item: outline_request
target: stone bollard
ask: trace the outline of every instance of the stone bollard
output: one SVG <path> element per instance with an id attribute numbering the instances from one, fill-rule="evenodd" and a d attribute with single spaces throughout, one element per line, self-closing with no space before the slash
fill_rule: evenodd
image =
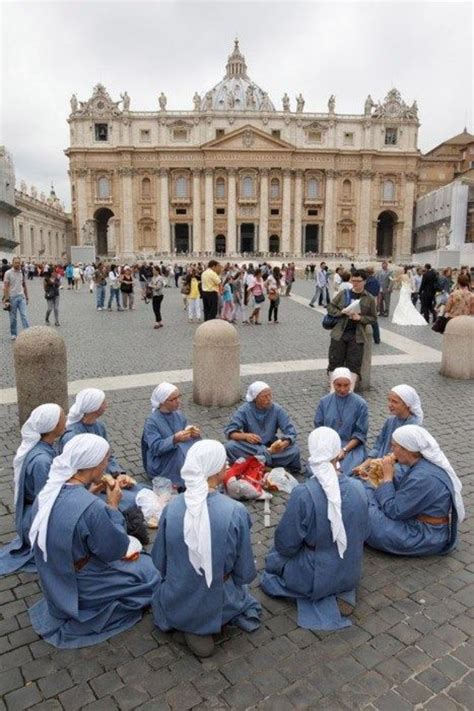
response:
<path id="1" fill-rule="evenodd" d="M 221 407 L 233 405 L 240 400 L 240 340 L 236 329 L 226 321 L 214 319 L 204 323 L 198 327 L 195 333 L 193 343 L 193 399 L 196 404 L 207 406 Z"/>
<path id="2" fill-rule="evenodd" d="M 371 326 L 365 326 L 365 340 L 363 357 L 361 369 L 361 378 L 358 382 L 356 390 L 360 392 L 366 391 L 370 389 L 371 377 L 371 365 L 373 342 L 373 334 Z"/>
<path id="3" fill-rule="evenodd" d="M 68 405 L 67 376 L 67 359 L 66 346 L 64 340 L 53 328 L 45 326 L 34 326 L 22 331 L 15 342 L 14 351 L 14 361 L 20 426 L 27 420 L 32 410 L 43 403 L 58 403 L 67 413 Z"/>
<path id="4" fill-rule="evenodd" d="M 474 316 L 458 316 L 448 320 L 443 337 L 442 348 L 442 357 L 440 373 L 446 377 L 458 379 L 474 379 Z"/>

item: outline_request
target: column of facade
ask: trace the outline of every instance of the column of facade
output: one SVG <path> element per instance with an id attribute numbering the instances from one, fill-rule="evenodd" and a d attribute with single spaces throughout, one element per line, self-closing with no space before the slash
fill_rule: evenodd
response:
<path id="1" fill-rule="evenodd" d="M 201 179 L 202 169 L 194 169 L 192 173 L 193 177 L 193 206 L 192 243 L 193 251 L 202 251 L 201 236 Z"/>
<path id="2" fill-rule="evenodd" d="M 295 174 L 294 212 L 293 237 L 293 252 L 300 255 L 302 251 L 301 241 L 302 243 L 302 210 L 303 188 L 303 171 L 297 170 Z"/>
<path id="3" fill-rule="evenodd" d="M 365 170 L 361 172 L 361 181 L 360 200 L 357 223 L 357 241 L 354 246 L 354 250 L 361 259 L 369 259 L 375 252 L 372 236 L 372 218 L 371 197 L 373 173 L 369 170 Z"/>
<path id="4" fill-rule="evenodd" d="M 232 168 L 227 170 L 227 196 L 228 200 L 227 209 L 227 236 L 226 249 L 227 253 L 232 254 L 237 253 L 236 210 L 236 170 Z"/>
<path id="5" fill-rule="evenodd" d="M 396 231 L 395 254 L 398 262 L 410 262 L 412 253 L 412 233 L 413 207 L 415 199 L 415 182 L 417 178 L 416 174 L 409 173 L 405 175 L 405 185 L 403 191 L 403 185 L 400 187 L 404 196 L 403 212 L 402 215 L 403 224 L 395 227 Z"/>
<path id="6" fill-rule="evenodd" d="M 75 172 L 75 196 L 77 223 L 76 222 L 77 238 L 77 244 L 83 244 L 85 235 L 82 229 L 85 225 L 88 218 L 87 213 L 87 189 L 86 178 L 88 173 L 88 169 L 77 169 Z M 33 254 L 34 246 L 32 242 L 31 247 L 31 253 Z M 30 237 L 28 234 L 28 240 Z"/>
<path id="7" fill-rule="evenodd" d="M 214 215 L 213 192 L 213 183 L 214 175 L 212 169 L 206 169 L 205 174 L 205 247 L 205 251 L 210 252 L 215 252 L 214 237 Z"/>
<path id="8" fill-rule="evenodd" d="M 262 252 L 269 252 L 269 247 L 268 222 L 269 210 L 268 197 L 269 171 L 266 167 L 260 170 L 260 202 L 259 225 L 259 235 L 258 250 Z"/>
<path id="9" fill-rule="evenodd" d="M 133 207 L 133 185 L 132 181 L 133 171 L 132 167 L 124 167 L 118 170 L 121 179 L 122 197 L 122 208 L 121 215 L 122 237 L 121 254 L 122 258 L 126 259 L 133 256 L 134 252 L 134 230 Z"/>
<path id="10" fill-rule="evenodd" d="M 285 253 L 290 253 L 290 247 L 291 213 L 291 170 L 284 170 L 283 175 L 283 186 L 282 209 L 282 228 L 281 251 Z"/>
<path id="11" fill-rule="evenodd" d="M 163 252 L 170 252 L 170 232 L 169 209 L 169 198 L 168 175 L 169 172 L 167 168 L 160 168 L 160 235 L 158 251 Z"/>
<path id="12" fill-rule="evenodd" d="M 335 247 L 336 238 L 335 231 L 335 171 L 330 169 L 326 171 L 325 193 L 324 214 L 324 241 L 322 251 L 326 253 L 335 253 Z"/>

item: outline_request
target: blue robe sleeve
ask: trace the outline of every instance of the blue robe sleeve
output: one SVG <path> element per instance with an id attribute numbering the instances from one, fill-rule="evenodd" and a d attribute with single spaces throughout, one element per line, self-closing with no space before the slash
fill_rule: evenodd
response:
<path id="1" fill-rule="evenodd" d="M 276 551 L 281 555 L 285 557 L 293 557 L 300 550 L 307 536 L 310 516 L 307 494 L 303 485 L 300 485 L 294 489 L 289 498 L 287 506 L 279 523 L 275 532 L 275 538 L 274 543 Z"/>
<path id="2" fill-rule="evenodd" d="M 355 420 L 353 424 L 352 430 L 352 434 L 351 438 L 355 438 L 362 443 L 366 442 L 368 431 L 368 408 L 366 403 L 363 399 L 362 402 L 358 402 L 358 403 L 355 415 L 356 415 Z"/>
<path id="3" fill-rule="evenodd" d="M 166 576 L 167 561 L 166 548 L 166 523 L 167 521 L 168 505 L 164 509 L 160 518 L 159 526 L 151 553 L 152 561 L 164 579 Z"/>
<path id="4" fill-rule="evenodd" d="M 149 452 L 152 457 L 157 457 L 170 452 L 176 449 L 177 445 L 174 441 L 174 434 L 164 438 L 159 428 L 159 425 L 153 417 L 148 417 L 145 423 L 143 435 L 147 445 Z"/>
<path id="5" fill-rule="evenodd" d="M 248 427 L 248 423 L 247 419 L 245 415 L 245 406 L 238 408 L 231 418 L 224 430 L 225 435 L 227 439 L 230 439 L 230 435 L 235 432 L 249 432 Z"/>
<path id="6" fill-rule="evenodd" d="M 79 534 L 81 541 L 88 551 L 104 562 L 110 562 L 121 559 L 126 554 L 129 544 L 129 538 L 124 527 L 122 514 L 118 511 L 107 506 L 101 501 L 91 505 L 80 518 L 77 525 L 75 534 Z"/>
<path id="7" fill-rule="evenodd" d="M 52 462 L 51 456 L 43 455 L 36 458 L 31 471 L 27 471 L 27 482 L 25 482 L 25 488 L 27 488 L 29 494 L 35 499 L 47 481 Z"/>
<path id="8" fill-rule="evenodd" d="M 317 428 L 323 426 L 324 426 L 324 410 L 322 402 L 322 398 L 318 404 L 315 415 L 314 420 L 314 427 Z"/>
<path id="9" fill-rule="evenodd" d="M 295 442 L 297 435 L 296 429 L 293 423 L 287 413 L 283 408 L 279 407 L 278 410 L 278 426 L 282 434 L 283 438 L 289 440 L 292 445 Z"/>
<path id="10" fill-rule="evenodd" d="M 224 566 L 225 574 L 232 573 L 232 577 L 236 585 L 250 584 L 255 577 L 257 573 L 253 556 L 250 537 L 251 521 L 250 516 L 243 506 L 239 506 L 234 513 L 229 529 L 226 548 L 227 550 Z"/>
<path id="11" fill-rule="evenodd" d="M 107 467 L 107 472 L 114 474 L 118 474 L 124 472 L 124 468 L 120 466 L 114 456 L 113 452 L 107 433 L 105 426 L 102 422 L 96 422 L 97 430 L 98 435 L 100 436 L 108 442 L 110 447 L 109 454 L 109 459 Z"/>
<path id="12" fill-rule="evenodd" d="M 75 432 L 71 430 L 66 430 L 59 440 L 58 449 L 59 455 L 63 452 L 65 444 L 71 439 L 75 436 Z"/>
<path id="13" fill-rule="evenodd" d="M 386 516 L 394 520 L 405 520 L 414 517 L 422 512 L 426 505 L 426 502 L 432 500 L 436 497 L 439 490 L 439 483 L 436 477 L 431 477 L 428 472 L 425 476 L 418 476 L 413 471 L 404 476 L 397 488 L 395 486 L 393 482 L 387 482 L 380 485 L 375 491 L 375 495 L 382 509 Z M 418 474 L 424 474 L 420 470 Z"/>
<path id="14" fill-rule="evenodd" d="M 386 420 L 376 439 L 372 448 L 368 451 L 367 456 L 370 458 L 376 458 L 380 457 L 383 450 L 383 446 L 385 441 L 388 425 L 388 420 Z"/>

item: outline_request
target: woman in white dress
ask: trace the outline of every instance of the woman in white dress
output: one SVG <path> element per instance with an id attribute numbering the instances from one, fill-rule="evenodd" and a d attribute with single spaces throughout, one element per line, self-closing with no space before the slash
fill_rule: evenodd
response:
<path id="1" fill-rule="evenodd" d="M 410 280 L 408 273 L 408 267 L 404 267 L 404 273 L 400 278 L 401 287 L 399 300 L 392 317 L 392 323 L 397 325 L 412 326 L 426 326 L 427 323 L 422 315 L 418 311 L 413 304 L 411 299 L 412 291 Z"/>

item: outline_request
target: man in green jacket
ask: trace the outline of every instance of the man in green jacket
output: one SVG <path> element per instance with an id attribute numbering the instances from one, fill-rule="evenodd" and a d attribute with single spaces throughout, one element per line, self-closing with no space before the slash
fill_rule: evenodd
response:
<path id="1" fill-rule="evenodd" d="M 366 273 L 362 270 L 355 270 L 351 277 L 350 304 L 359 299 L 359 308 L 347 315 L 343 311 L 347 303 L 347 298 L 344 291 L 339 292 L 327 306 L 328 315 L 338 317 L 338 321 L 332 330 L 329 351 L 328 374 L 338 367 L 347 367 L 352 373 L 360 378 L 360 374 L 366 338 L 365 327 L 374 323 L 377 317 L 376 302 L 372 295 L 365 291 Z"/>

